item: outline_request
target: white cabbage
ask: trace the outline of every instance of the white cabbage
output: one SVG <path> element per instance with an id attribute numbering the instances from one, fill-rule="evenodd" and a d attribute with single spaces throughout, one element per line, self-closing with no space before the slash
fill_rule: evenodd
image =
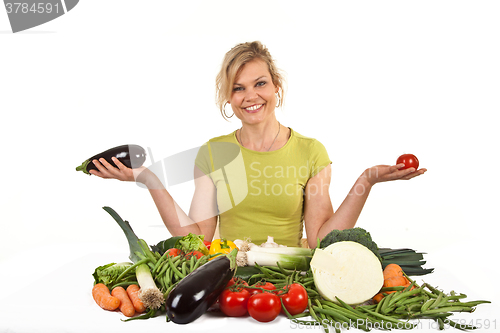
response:
<path id="1" fill-rule="evenodd" d="M 330 245 L 323 249 L 316 249 L 310 264 L 312 271 L 316 287 L 321 296 L 328 300 L 338 303 L 336 297 L 348 304 L 352 305 L 362 303 L 370 299 L 379 292 L 383 285 L 384 280 L 382 266 L 378 258 L 366 247 L 356 242 L 348 241 L 342 241 Z"/>

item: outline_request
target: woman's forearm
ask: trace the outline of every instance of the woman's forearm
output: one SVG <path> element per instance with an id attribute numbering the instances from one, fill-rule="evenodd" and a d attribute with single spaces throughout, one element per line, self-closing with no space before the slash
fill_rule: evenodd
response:
<path id="1" fill-rule="evenodd" d="M 336 229 L 342 230 L 354 227 L 359 217 L 373 185 L 371 184 L 363 174 L 357 180 L 342 203 L 337 210 L 319 229 L 317 237 L 321 239 L 327 235 L 331 230 Z"/>

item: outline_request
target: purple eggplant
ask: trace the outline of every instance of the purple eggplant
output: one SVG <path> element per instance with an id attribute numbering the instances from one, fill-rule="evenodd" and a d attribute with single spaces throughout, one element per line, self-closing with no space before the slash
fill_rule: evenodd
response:
<path id="1" fill-rule="evenodd" d="M 143 165 L 146 158 L 146 154 L 145 149 L 138 145 L 131 144 L 129 145 L 124 145 L 112 148 L 103 152 L 93 156 L 83 162 L 80 166 L 76 167 L 76 171 L 82 171 L 87 174 L 92 175 L 88 172 L 91 170 L 98 170 L 92 162 L 94 159 L 98 159 L 103 158 L 114 167 L 117 167 L 111 159 L 112 157 L 116 157 L 121 163 L 130 168 L 137 168 Z"/>
<path id="2" fill-rule="evenodd" d="M 178 324 L 186 324 L 195 320 L 205 313 L 211 305 L 213 305 L 226 286 L 230 279 L 234 276 L 236 269 L 236 262 L 235 260 L 237 249 L 234 249 L 230 254 L 218 256 L 198 268 L 182 279 L 171 291 L 168 295 L 166 302 L 167 315 L 170 320 Z"/>

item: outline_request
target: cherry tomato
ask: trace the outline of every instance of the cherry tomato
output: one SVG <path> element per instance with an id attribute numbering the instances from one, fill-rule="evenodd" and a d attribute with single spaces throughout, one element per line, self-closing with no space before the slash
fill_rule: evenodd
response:
<path id="1" fill-rule="evenodd" d="M 231 288 L 225 288 L 219 297 L 219 303 L 220 309 L 225 315 L 233 317 L 238 317 L 243 316 L 247 314 L 247 306 L 250 296 L 250 294 L 246 288 L 239 288 L 235 289 Z"/>
<path id="2" fill-rule="evenodd" d="M 196 251 L 193 251 L 189 252 L 185 255 L 190 256 L 194 256 L 198 259 L 199 259 L 205 255 L 202 252 L 198 251 L 194 250 Z"/>
<path id="3" fill-rule="evenodd" d="M 180 249 L 174 248 L 170 248 L 172 249 L 167 250 L 164 255 L 167 255 L 173 257 L 177 256 L 183 253 L 182 252 Z"/>
<path id="4" fill-rule="evenodd" d="M 204 244 L 207 248 L 208 249 L 210 249 L 211 242 L 209 241 L 204 240 L 203 242 Z"/>
<path id="5" fill-rule="evenodd" d="M 281 309 L 281 305 L 280 298 L 276 294 L 269 292 L 264 292 L 262 293 L 258 293 L 251 296 L 248 301 L 248 312 L 252 318 L 260 322 L 269 322 L 273 320 L 280 314 Z"/>
<path id="6" fill-rule="evenodd" d="M 296 283 L 294 283 L 289 286 L 288 292 L 280 296 L 283 302 L 283 304 L 286 309 L 291 315 L 295 315 L 301 313 L 305 311 L 308 305 L 308 297 L 307 292 L 303 286 Z"/>
<path id="7" fill-rule="evenodd" d="M 276 290 L 276 288 L 273 283 L 267 282 L 258 282 L 254 284 L 253 283 L 252 287 L 262 288 L 263 289 L 273 291 L 271 290 Z M 255 289 L 252 288 L 248 289 L 251 295 L 258 293 L 262 293 L 263 291 L 260 289 Z"/>
<path id="8" fill-rule="evenodd" d="M 415 170 L 417 170 L 419 165 L 419 162 L 416 156 L 412 154 L 402 154 L 397 160 L 396 164 L 404 163 L 406 165 L 401 169 L 415 168 Z"/>
<path id="9" fill-rule="evenodd" d="M 241 284 L 245 286 L 248 286 L 248 283 L 246 281 L 239 277 L 232 277 L 230 281 L 227 284 L 225 288 L 228 288 L 236 284 Z"/>

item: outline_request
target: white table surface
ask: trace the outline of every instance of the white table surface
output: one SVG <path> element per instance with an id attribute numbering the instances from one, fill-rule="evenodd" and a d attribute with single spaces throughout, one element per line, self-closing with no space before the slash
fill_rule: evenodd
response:
<path id="1" fill-rule="evenodd" d="M 250 317 L 238 318 L 228 318 L 219 313 L 207 313 L 192 323 L 185 325 L 164 322 L 166 318 L 164 314 L 152 319 L 121 322 L 125 317 L 119 312 L 106 311 L 97 306 L 92 297 L 91 292 L 93 281 L 92 273 L 96 267 L 111 262 L 127 261 L 128 252 L 112 252 L 110 248 L 102 244 L 83 244 L 70 252 L 61 251 L 62 245 L 48 246 L 40 249 L 39 253 L 22 254 L 3 263 L 2 272 L 7 272 L 0 281 L 5 288 L 0 297 L 0 332 L 49 332 L 53 333 L 112 332 L 182 332 L 215 330 L 245 332 L 264 332 L 323 331 L 317 327 L 312 329 L 297 326 L 281 315 L 275 321 L 268 323 L 258 323 Z M 429 275 L 414 278 L 419 282 L 425 281 L 447 292 L 454 290 L 468 295 L 467 300 L 487 299 L 494 303 L 479 305 L 474 313 L 455 313 L 453 318 L 481 323 L 490 322 L 490 328 L 478 330 L 474 332 L 492 332 L 500 330 L 500 309 L 498 302 L 497 268 L 483 264 L 476 265 L 455 254 L 464 248 L 458 244 L 442 250 L 437 249 L 425 256 L 428 262 L 424 267 L 434 267 L 435 271 Z M 431 320 L 424 320 L 417 332 L 438 331 Z M 479 254 L 483 249 L 481 244 L 474 244 L 476 250 Z M 51 260 L 59 263 L 51 268 Z M 4 270 L 17 269 L 16 273 Z"/>

